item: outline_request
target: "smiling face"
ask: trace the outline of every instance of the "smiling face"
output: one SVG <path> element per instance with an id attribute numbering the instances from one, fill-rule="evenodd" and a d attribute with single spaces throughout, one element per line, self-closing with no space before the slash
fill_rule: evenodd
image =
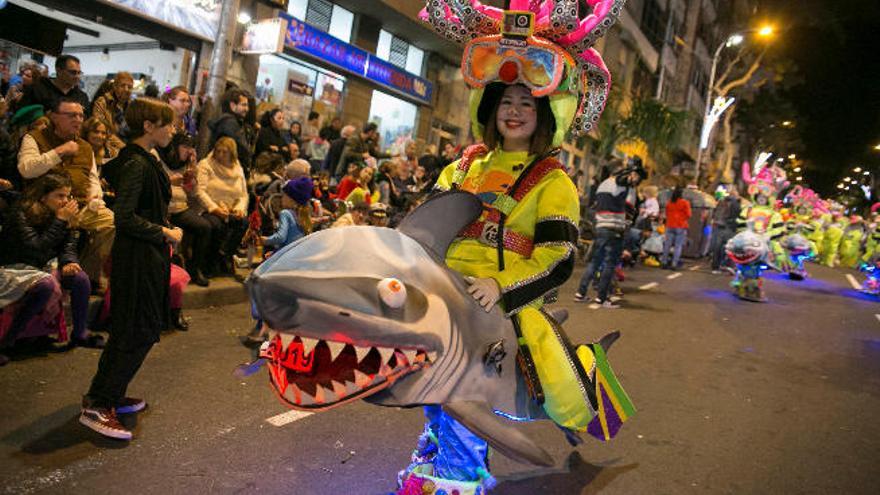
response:
<path id="1" fill-rule="evenodd" d="M 537 123 L 537 105 L 535 99 L 526 87 L 519 85 L 515 85 L 506 87 L 499 103 L 496 115 L 496 126 L 503 138 L 503 148 L 507 151 L 528 151 L 531 138 L 535 131 Z"/>
<path id="2" fill-rule="evenodd" d="M 105 145 L 107 137 L 107 131 L 106 127 L 103 123 L 99 123 L 90 130 L 89 131 L 87 136 L 87 140 L 91 146 L 95 149 L 100 149 Z"/>

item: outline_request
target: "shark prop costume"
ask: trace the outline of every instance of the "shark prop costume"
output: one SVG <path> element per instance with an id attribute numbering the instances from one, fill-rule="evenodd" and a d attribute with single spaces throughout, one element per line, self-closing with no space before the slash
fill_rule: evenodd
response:
<path id="1" fill-rule="evenodd" d="M 581 442 L 576 433 L 587 432 L 604 441 L 612 437 L 635 411 L 604 356 L 616 333 L 588 345 L 571 345 L 561 328 L 563 315 L 552 316 L 542 304 L 572 274 L 579 210 L 576 189 L 552 154 L 534 155 L 478 145 L 465 150 L 462 160 L 450 164 L 438 180 L 439 193 L 408 216 L 397 230 L 366 227 L 333 229 L 310 235 L 276 254 L 256 271 L 248 283 L 256 310 L 275 334 L 261 353 L 269 362 L 271 382 L 281 398 L 297 409 L 321 410 L 358 399 L 386 406 L 426 405 L 427 424 L 409 467 L 399 475 L 399 494 L 481 494 L 495 484 L 488 467 L 488 446 L 518 461 L 549 466 L 553 459 L 516 428 L 517 422 L 548 418 L 561 427 L 571 443 Z M 592 45 L 618 17 L 624 1 L 588 1 L 595 13 L 580 21 L 577 1 L 511 2 L 511 11 L 502 11 L 465 0 L 431 0 L 421 15 L 443 35 L 466 44 L 462 69 L 472 92 L 470 108 L 474 134 L 480 138 L 505 85 L 522 84 L 534 98 L 546 98 L 553 118 L 552 147 L 559 146 L 567 130 L 587 133 L 597 121 L 607 97 L 611 77 Z M 500 303 L 486 312 L 469 295 L 466 281 L 489 280 L 500 288 Z"/>

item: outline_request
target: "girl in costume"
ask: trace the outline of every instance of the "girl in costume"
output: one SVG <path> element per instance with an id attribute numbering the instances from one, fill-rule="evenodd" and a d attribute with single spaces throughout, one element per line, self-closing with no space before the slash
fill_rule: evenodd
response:
<path id="1" fill-rule="evenodd" d="M 843 206 L 837 203 L 832 203 L 830 212 L 831 218 L 826 224 L 825 231 L 823 237 L 821 252 L 820 263 L 829 267 L 834 267 L 837 262 L 838 253 L 841 240 L 844 234 L 844 230 L 849 224 L 848 220 L 843 214 Z"/>
<path id="2" fill-rule="evenodd" d="M 797 185 L 786 196 L 786 202 L 791 206 L 785 224 L 786 234 L 782 242 L 792 266 L 788 277 L 798 280 L 803 279 L 807 274 L 803 264 L 804 260 L 811 259 L 817 255 L 817 245 L 811 240 L 815 235 L 816 230 L 821 230 L 821 226 L 815 218 L 813 214 L 815 204 L 818 199 L 817 195 L 810 189 Z"/>
<path id="3" fill-rule="evenodd" d="M 862 243 L 868 230 L 862 217 L 858 215 L 854 215 L 849 218 L 849 224 L 845 229 L 840 244 L 839 252 L 840 266 L 853 269 L 857 268 L 862 254 Z"/>
<path id="4" fill-rule="evenodd" d="M 746 161 L 742 167 L 742 178 L 748 185 L 748 192 L 752 204 L 742 209 L 738 223 L 739 233 L 747 232 L 759 235 L 767 245 L 767 251 L 753 267 L 738 264 L 737 275 L 732 283 L 739 297 L 750 300 L 765 301 L 762 287 L 761 266 L 765 255 L 767 261 L 784 270 L 791 265 L 780 242 L 785 233 L 785 225 L 781 214 L 775 209 L 777 192 L 787 185 L 784 172 L 776 166 L 765 167 L 758 164 L 753 174 L 750 166 Z M 727 252 L 736 261 L 743 258 L 735 258 L 730 248 L 742 242 L 738 233 L 728 244 Z"/>
<path id="5" fill-rule="evenodd" d="M 462 158 L 446 167 L 437 182 L 437 190 L 463 189 L 480 197 L 485 207 L 480 218 L 462 231 L 446 253 L 447 265 L 467 276 L 472 296 L 488 311 L 498 303 L 509 316 L 519 338 L 522 370 L 534 400 L 543 406 L 543 412 L 567 432 L 592 431 L 593 410 L 584 380 L 595 359 L 586 347 L 573 348 L 543 308 L 544 302 L 573 272 L 578 231 L 579 209 L 577 190 L 553 154 L 571 125 L 575 134 L 587 133 L 597 121 L 608 95 L 610 76 L 593 44 L 611 26 L 622 10 L 623 0 L 592 1 L 593 15 L 579 20 L 577 0 L 532 2 L 513 0 L 507 12 L 473 2 L 431 0 L 422 15 L 437 31 L 456 42 L 466 42 L 462 67 L 464 79 L 471 88 L 470 111 L 473 134 L 483 142 L 465 149 Z M 489 471 L 487 443 L 445 413 L 439 405 L 426 407 L 428 422 L 409 467 L 400 474 L 398 494 L 483 493 L 495 484 Z M 604 426 L 603 440 L 613 436 L 617 427 Z M 619 398 L 632 408 L 625 394 Z"/>

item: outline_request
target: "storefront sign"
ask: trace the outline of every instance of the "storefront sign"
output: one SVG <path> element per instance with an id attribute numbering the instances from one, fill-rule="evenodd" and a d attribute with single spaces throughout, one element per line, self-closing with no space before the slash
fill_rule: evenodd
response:
<path id="1" fill-rule="evenodd" d="M 291 78 L 288 81 L 288 91 L 292 93 L 300 94 L 306 96 L 313 96 L 313 88 L 309 85 L 307 83 L 301 82 Z"/>
<path id="2" fill-rule="evenodd" d="M 359 48 L 344 42 L 299 20 L 281 12 L 280 17 L 288 20 L 288 27 L 285 39 L 285 47 L 305 54 L 405 95 L 422 103 L 430 105 L 433 89 L 430 81 L 405 71 Z"/>
<path id="3" fill-rule="evenodd" d="M 159 21 L 211 41 L 215 40 L 217 36 L 222 0 L 192 0 L 183 2 L 175 0 L 100 0 L 102 1 Z"/>
<path id="4" fill-rule="evenodd" d="M 407 72 L 371 54 L 369 58 L 368 68 L 366 77 L 370 80 L 389 87 L 413 97 L 422 102 L 427 104 L 431 104 L 431 96 L 432 86 L 430 82 L 422 78 Z"/>
<path id="5" fill-rule="evenodd" d="M 287 21 L 282 18 L 275 18 L 260 21 L 249 25 L 243 36 L 240 53 L 253 54 L 279 53 L 283 52 L 285 38 L 287 30 Z"/>

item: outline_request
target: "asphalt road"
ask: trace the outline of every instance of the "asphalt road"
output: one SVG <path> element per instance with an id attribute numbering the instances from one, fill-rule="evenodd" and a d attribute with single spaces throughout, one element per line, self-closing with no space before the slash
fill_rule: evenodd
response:
<path id="1" fill-rule="evenodd" d="M 566 329 L 574 341 L 592 340 L 615 328 L 624 334 L 610 353 L 611 362 L 639 410 L 614 441 L 606 445 L 589 438 L 581 448 L 571 449 L 552 424 L 538 423 L 522 426 L 556 458 L 556 468 L 538 469 L 493 456 L 493 470 L 500 481 L 497 494 L 667 494 L 690 493 L 772 494 L 880 494 L 880 315 L 880 303 L 855 292 L 842 271 L 810 266 L 814 278 L 798 283 L 771 275 L 767 284 L 769 304 L 745 303 L 734 298 L 727 286 L 729 277 L 709 274 L 704 265 L 674 274 L 644 267 L 628 272 L 624 309 L 606 310 L 571 301 L 575 280 L 566 285 L 559 305 L 572 311 Z M 235 364 L 248 360 L 250 351 L 238 343 L 250 324 L 246 304 L 192 311 L 192 331 L 169 335 L 154 349 L 129 392 L 150 401 L 148 411 L 124 419 L 136 435 L 130 444 L 102 438 L 77 424 L 78 406 L 96 365 L 99 352 L 84 349 L 23 359 L 0 369 L 0 493 L 222 494 L 231 493 L 378 495 L 392 490 L 396 472 L 404 466 L 423 423 L 420 409 L 386 409 L 359 402 L 329 412 L 303 416 L 287 414 L 268 388 L 265 371 L 241 381 L 230 374 Z"/>

